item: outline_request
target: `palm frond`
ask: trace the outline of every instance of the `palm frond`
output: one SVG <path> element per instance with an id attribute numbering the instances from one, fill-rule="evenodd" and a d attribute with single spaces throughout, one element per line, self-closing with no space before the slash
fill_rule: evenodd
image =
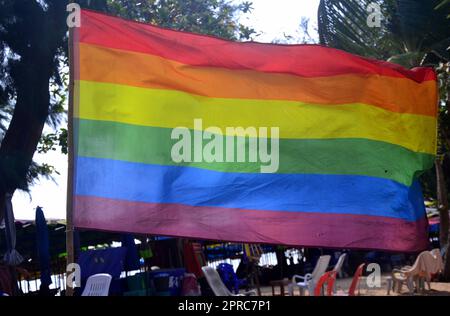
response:
<path id="1" fill-rule="evenodd" d="M 376 3 L 382 8 L 387 5 L 383 1 L 353 0 L 322 0 L 319 5 L 318 16 L 318 23 L 320 42 L 325 45 L 345 50 L 357 54 L 377 58 L 386 58 L 386 50 L 390 50 L 386 36 L 387 32 L 386 23 L 387 17 L 385 11 L 380 11 L 381 15 L 382 23 L 381 27 L 371 27 L 368 23 L 369 14 L 368 10 L 369 4 Z"/>
<path id="2" fill-rule="evenodd" d="M 450 58 L 448 48 L 450 44 L 450 20 L 446 18 L 446 13 L 442 10 L 435 10 L 441 0 L 380 0 L 376 1 L 344 0 L 321 0 L 318 13 L 319 35 L 322 44 L 345 50 L 356 54 L 379 59 L 388 59 L 406 66 L 418 66 L 424 59 L 424 55 L 432 53 L 444 61 Z M 379 5 L 382 21 L 380 27 L 370 27 L 367 22 L 368 13 L 366 9 L 370 2 Z"/>

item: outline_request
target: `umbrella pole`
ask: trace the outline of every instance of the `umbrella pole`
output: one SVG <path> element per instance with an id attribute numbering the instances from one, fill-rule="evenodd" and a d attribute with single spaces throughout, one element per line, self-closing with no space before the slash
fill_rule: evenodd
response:
<path id="1" fill-rule="evenodd" d="M 75 263 L 74 246 L 74 237 L 73 214 L 73 168 L 74 164 L 73 151 L 74 147 L 73 142 L 73 123 L 74 101 L 75 70 L 74 59 L 74 40 L 75 40 L 74 36 L 75 28 L 69 28 L 69 65 L 70 69 L 69 82 L 69 87 L 68 132 L 67 140 L 68 144 L 68 173 L 67 188 L 66 211 L 66 241 L 67 265 Z M 74 288 L 69 286 L 66 281 L 66 296 L 73 296 Z"/>

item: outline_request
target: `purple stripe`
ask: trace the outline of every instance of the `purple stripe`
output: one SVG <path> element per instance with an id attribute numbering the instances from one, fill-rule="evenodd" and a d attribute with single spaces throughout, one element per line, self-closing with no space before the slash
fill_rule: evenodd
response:
<path id="1" fill-rule="evenodd" d="M 74 225 L 79 228 L 147 234 L 240 242 L 278 244 L 312 247 L 367 249 L 416 252 L 428 247 L 427 234 L 428 223 L 425 218 L 416 222 L 411 222 L 399 219 L 378 216 L 331 214 L 262 211 L 215 207 L 199 207 L 177 204 L 161 204 L 137 202 L 85 196 L 74 196 Z"/>

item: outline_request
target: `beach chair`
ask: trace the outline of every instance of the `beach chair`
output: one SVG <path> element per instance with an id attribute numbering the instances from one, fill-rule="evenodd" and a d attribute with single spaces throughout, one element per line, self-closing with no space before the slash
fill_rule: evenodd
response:
<path id="1" fill-rule="evenodd" d="M 307 289 L 310 295 L 314 295 L 314 290 L 317 283 L 322 275 L 324 274 L 328 267 L 331 258 L 328 254 L 323 256 L 320 256 L 312 273 L 310 275 L 309 273 L 304 276 L 296 275 L 292 276 L 292 283 L 288 286 L 289 295 L 293 295 L 295 287 L 299 287 L 301 295 L 304 295 L 304 290 Z M 300 282 L 297 282 L 297 278 L 301 280 Z"/>
<path id="2" fill-rule="evenodd" d="M 228 289 L 222 281 L 218 272 L 213 268 L 208 266 L 203 266 L 202 269 L 204 275 L 207 281 L 213 292 L 216 296 L 241 296 L 256 295 L 256 292 L 254 290 L 250 291 L 247 291 L 241 294 L 234 294 L 229 290 Z"/>
<path id="3" fill-rule="evenodd" d="M 332 270 L 333 271 L 326 272 L 320 277 L 315 287 L 314 292 L 314 296 L 333 296 L 333 292 L 337 274 L 336 271 Z M 326 284 L 326 292 L 324 288 Z"/>
<path id="4" fill-rule="evenodd" d="M 240 287 L 246 285 L 246 280 L 239 279 L 234 271 L 233 266 L 230 264 L 226 263 L 222 263 L 218 265 L 217 270 L 223 282 L 229 290 L 236 294 L 240 293 L 239 292 Z"/>
<path id="5" fill-rule="evenodd" d="M 443 270 L 443 261 L 439 249 L 434 249 L 431 251 L 424 251 L 418 255 L 413 265 L 414 266 L 406 266 L 400 269 L 396 269 L 392 270 L 391 281 L 388 283 L 392 283 L 392 289 L 400 294 L 403 285 L 407 285 L 410 294 L 414 293 L 415 290 L 422 291 L 425 289 L 423 284 L 426 282 L 430 291 L 431 289 L 431 278 L 435 275 Z M 388 295 L 391 288 L 391 284 L 388 284 Z"/>
<path id="6" fill-rule="evenodd" d="M 112 276 L 108 274 L 102 274 L 104 273 L 100 274 L 96 274 L 91 276 L 87 279 L 86 285 L 83 291 L 82 296 L 108 296 L 110 284 L 111 284 Z"/>
<path id="7" fill-rule="evenodd" d="M 345 253 L 341 254 L 336 264 L 332 270 L 336 272 L 336 276 L 340 276 L 343 265 L 347 255 L 348 254 Z"/>
<path id="8" fill-rule="evenodd" d="M 336 273 L 336 278 L 339 276 L 341 276 L 342 268 L 347 255 L 348 254 L 344 253 L 340 255 L 336 264 L 333 269 Z M 336 283 L 334 283 L 333 292 L 334 293 L 336 293 Z"/>

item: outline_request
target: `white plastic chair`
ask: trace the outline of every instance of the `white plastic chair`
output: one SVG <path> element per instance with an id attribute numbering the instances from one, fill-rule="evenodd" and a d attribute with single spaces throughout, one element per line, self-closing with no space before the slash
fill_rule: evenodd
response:
<path id="1" fill-rule="evenodd" d="M 340 276 L 343 265 L 344 262 L 347 255 L 348 254 L 344 253 L 342 254 L 341 254 L 336 264 L 333 269 L 333 271 L 335 271 L 338 277 L 339 276 Z"/>
<path id="2" fill-rule="evenodd" d="M 203 266 L 202 269 L 207 281 L 213 292 L 216 296 L 239 296 L 256 295 L 256 292 L 254 290 L 243 292 L 245 293 L 239 294 L 234 294 L 230 291 L 228 289 L 222 281 L 218 272 L 213 268 L 208 266 Z"/>
<path id="3" fill-rule="evenodd" d="M 112 276 L 108 274 L 97 274 L 90 276 L 87 280 L 86 285 L 83 291 L 82 296 L 108 296 L 110 285 L 112 278 Z"/>
<path id="4" fill-rule="evenodd" d="M 301 295 L 304 295 L 304 290 L 308 288 L 309 295 L 313 296 L 315 287 L 317 283 L 320 278 L 326 271 L 328 267 L 331 258 L 328 254 L 323 256 L 320 256 L 312 273 L 309 273 L 304 276 L 296 275 L 292 276 L 292 283 L 288 287 L 290 297 L 293 295 L 295 286 L 299 287 Z M 300 279 L 303 280 L 299 282 L 295 279 Z"/>
<path id="5" fill-rule="evenodd" d="M 341 276 L 341 272 L 343 265 L 344 262 L 347 254 L 346 253 L 342 253 L 344 254 L 341 254 L 336 264 L 333 269 L 336 273 L 336 277 Z M 336 293 L 336 283 L 338 282 L 335 282 L 333 288 L 333 293 Z"/>
<path id="6" fill-rule="evenodd" d="M 400 293 L 404 284 L 406 284 L 411 295 L 416 290 L 420 292 L 425 290 L 425 282 L 427 283 L 429 291 L 431 288 L 431 275 L 441 272 L 443 269 L 443 263 L 441 254 L 439 249 L 432 249 L 434 250 L 421 252 L 416 259 L 413 266 L 405 266 L 400 269 L 393 269 L 391 278 L 388 279 L 388 296 L 391 289 Z"/>

